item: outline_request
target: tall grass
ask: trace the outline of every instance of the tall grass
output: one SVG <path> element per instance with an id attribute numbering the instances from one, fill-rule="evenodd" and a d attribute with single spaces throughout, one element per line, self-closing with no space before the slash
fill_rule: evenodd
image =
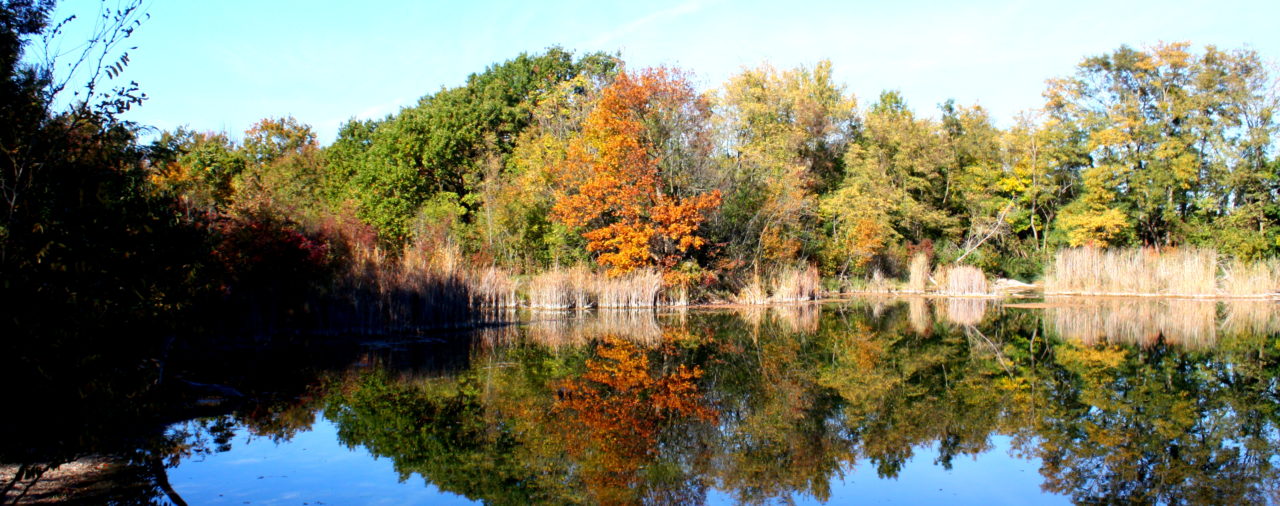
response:
<path id="1" fill-rule="evenodd" d="M 1276 293 L 1280 288 L 1280 263 L 1275 258 L 1263 261 L 1249 262 L 1233 260 L 1223 265 L 1221 280 L 1219 286 L 1219 295 L 1234 297 L 1251 297 L 1268 296 Z"/>
<path id="2" fill-rule="evenodd" d="M 595 305 L 596 297 L 596 278 L 585 266 L 576 266 L 569 269 L 553 269 L 535 275 L 528 279 L 526 286 L 529 307 L 541 309 L 584 309 Z"/>
<path id="3" fill-rule="evenodd" d="M 1280 271 L 1274 262 L 1252 263 L 1233 261 L 1220 265 L 1219 255 L 1214 250 L 1193 248 L 1177 248 L 1158 250 L 1150 248 L 1105 250 L 1087 247 L 1059 251 L 1045 278 L 1045 294 L 1118 295 L 1132 295 L 1262 297 L 1275 293 L 1280 286 Z"/>
<path id="4" fill-rule="evenodd" d="M 663 288 L 663 278 L 659 272 L 649 269 L 643 269 L 621 276 L 601 278 L 597 284 L 597 306 L 604 308 L 636 308 L 657 306 L 660 302 L 659 297 Z"/>
<path id="5" fill-rule="evenodd" d="M 928 283 L 930 263 L 927 255 L 923 253 L 916 253 L 912 258 L 909 267 L 909 276 L 908 280 L 907 291 L 915 293 L 922 293 L 926 291 Z"/>
<path id="6" fill-rule="evenodd" d="M 990 287 L 985 275 L 980 269 L 970 266 L 939 266 L 935 272 L 934 277 L 940 288 L 937 292 L 949 295 L 987 295 L 991 293 Z"/>
<path id="7" fill-rule="evenodd" d="M 765 284 L 758 274 L 754 273 L 749 282 L 736 293 L 733 298 L 734 302 L 739 304 L 754 305 L 761 305 L 769 303 L 769 295 Z"/>
<path id="8" fill-rule="evenodd" d="M 734 303 L 754 305 L 782 302 L 793 302 L 815 300 L 822 296 L 821 279 L 816 266 L 796 266 L 777 270 L 762 278 L 758 273 L 754 273 L 749 282 L 739 290 L 733 298 Z"/>
<path id="9" fill-rule="evenodd" d="M 530 307 L 541 309 L 584 309 L 592 307 L 609 308 L 636 308 L 655 307 L 664 302 L 661 298 L 664 286 L 662 275 L 658 272 L 650 269 L 638 270 L 628 274 L 610 277 L 602 273 L 594 273 L 584 266 L 578 266 L 568 269 L 554 269 L 535 275 L 528 280 L 526 291 Z"/>
<path id="10" fill-rule="evenodd" d="M 472 306 L 490 309 L 506 308 L 518 306 L 517 288 L 518 284 L 506 270 L 494 266 L 490 266 L 477 272 L 472 273 L 468 278 L 471 289 Z"/>
<path id="11" fill-rule="evenodd" d="M 448 248 L 408 247 L 398 256 L 393 256 L 376 247 L 358 245 L 350 248 L 344 271 L 337 275 L 326 296 L 314 302 L 317 310 L 312 312 L 315 327 L 328 332 L 363 333 L 379 333 L 415 328 L 469 324 L 474 319 L 473 304 L 473 286 L 457 260 L 457 252 Z M 486 299 L 496 304 L 496 292 Z"/>
<path id="12" fill-rule="evenodd" d="M 818 298 L 821 291 L 821 280 L 817 268 L 812 266 L 786 268 L 775 275 L 773 280 L 771 300 L 778 302 L 790 302 L 814 300 Z"/>

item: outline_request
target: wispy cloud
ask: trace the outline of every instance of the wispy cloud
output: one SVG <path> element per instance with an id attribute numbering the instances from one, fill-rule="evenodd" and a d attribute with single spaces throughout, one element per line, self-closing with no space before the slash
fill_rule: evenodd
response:
<path id="1" fill-rule="evenodd" d="M 656 11 L 642 17 L 619 26 L 612 30 L 601 34 L 588 43 L 588 48 L 601 48 L 657 22 L 695 13 L 704 7 L 708 3 L 703 0 L 692 0 L 668 8 Z"/>

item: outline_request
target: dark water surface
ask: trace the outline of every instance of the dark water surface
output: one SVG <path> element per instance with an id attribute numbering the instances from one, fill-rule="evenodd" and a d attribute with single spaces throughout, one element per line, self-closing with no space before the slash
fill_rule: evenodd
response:
<path id="1" fill-rule="evenodd" d="M 181 420 L 115 445 L 123 463 L 153 463 L 136 500 L 198 504 L 668 504 L 801 503 L 955 504 L 1160 503 L 1231 504 L 1276 502 L 1280 443 L 1280 315 L 1272 302 L 1222 303 L 1196 301 L 1053 300 L 1027 308 L 974 299 L 883 299 L 782 307 L 674 312 L 537 313 L 520 317 L 523 323 L 411 342 L 383 342 L 318 353 L 226 361 L 227 366 L 249 369 L 220 380 L 209 370 L 188 373 L 203 394 L 189 405 L 209 409 L 205 416 Z"/>

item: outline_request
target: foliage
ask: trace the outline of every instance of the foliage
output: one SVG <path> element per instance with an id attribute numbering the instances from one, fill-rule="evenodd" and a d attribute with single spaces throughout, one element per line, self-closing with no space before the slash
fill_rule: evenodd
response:
<path id="1" fill-rule="evenodd" d="M 587 250 L 598 254 L 596 261 L 617 276 L 645 266 L 673 267 L 680 259 L 704 246 L 707 240 L 697 234 L 707 212 L 720 205 L 720 191 L 700 192 L 688 185 L 686 166 L 672 166 L 685 155 L 695 157 L 697 153 L 685 153 L 701 147 L 695 136 L 690 145 L 684 145 L 688 132 L 673 133 L 668 130 L 674 125 L 705 123 L 709 111 L 704 100 L 696 94 L 685 78 L 666 69 L 649 69 L 634 75 L 622 71 L 605 90 L 586 121 L 582 134 L 570 144 L 560 183 L 563 193 L 553 208 L 553 218 L 569 227 L 583 230 Z"/>
<path id="2" fill-rule="evenodd" d="M 1071 136 L 1079 151 L 1089 155 L 1083 167 L 1083 203 L 1063 225 L 1073 245 L 1114 242 L 1130 225 L 1135 239 L 1145 244 L 1171 245 L 1184 242 L 1192 230 L 1239 214 L 1263 233 L 1275 224 L 1265 210 L 1273 206 L 1274 193 L 1266 189 L 1275 183 L 1266 159 L 1273 148 L 1275 97 L 1264 65 L 1256 53 L 1247 50 L 1225 51 L 1209 46 L 1200 54 L 1192 54 L 1187 43 L 1162 43 L 1142 51 L 1125 46 L 1111 53 L 1083 60 L 1074 76 L 1052 80 L 1046 94 L 1048 112 L 1057 123 L 1077 133 Z"/>
<path id="3" fill-rule="evenodd" d="M 842 157 L 855 116 L 855 100 L 833 81 L 831 62 L 823 61 L 811 69 L 802 67 L 781 72 L 768 66 L 750 69 L 731 77 L 718 98 L 718 110 L 729 151 L 725 155 L 726 202 L 722 215 L 715 225 L 733 248 L 729 253 L 772 267 L 809 257 L 819 233 L 816 219 L 816 197 L 838 181 L 843 170 Z"/>

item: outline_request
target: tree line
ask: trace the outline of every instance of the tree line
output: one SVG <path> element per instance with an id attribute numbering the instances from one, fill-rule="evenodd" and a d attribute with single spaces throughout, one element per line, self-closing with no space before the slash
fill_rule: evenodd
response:
<path id="1" fill-rule="evenodd" d="M 90 81 L 70 106 L 55 107 L 68 83 L 58 81 L 54 66 L 23 58 L 30 42 L 57 33 L 49 3 L 11 1 L 0 8 L 2 85 L 0 259 L 14 327 L 46 335 L 58 328 L 74 334 L 115 321 L 186 321 L 183 311 L 217 311 L 215 301 L 257 296 L 253 311 L 315 312 L 315 292 L 337 297 L 354 286 L 387 291 L 385 282 L 331 281 L 356 270 L 357 258 L 435 258 L 426 264 L 500 269 L 517 276 L 583 265 L 611 277 L 644 269 L 706 301 L 734 293 L 760 275 L 814 265 L 833 287 L 846 288 L 868 278 L 905 276 L 910 258 L 922 253 L 940 264 L 960 261 L 999 276 L 1036 279 L 1055 250 L 1072 246 L 1204 246 L 1243 260 L 1274 257 L 1280 247 L 1280 162 L 1276 155 L 1276 81 L 1257 52 L 1166 43 L 1140 49 L 1128 47 L 1084 59 L 1072 74 L 1047 81 L 1044 106 L 1001 126 L 982 108 L 947 101 L 932 114 L 918 112 L 893 90 L 861 102 L 835 80 L 830 62 L 790 69 L 748 67 L 712 91 L 697 90 L 688 71 L 674 68 L 630 68 L 616 55 L 549 49 L 498 63 L 382 119 L 347 121 L 332 143 L 321 146 L 312 128 L 292 117 L 264 118 L 241 136 L 179 128 L 141 142 L 143 128 L 118 117 L 146 99 L 134 84 L 107 89 L 129 64 L 120 44 L 141 21 L 136 3 L 117 10 L 104 51 L 85 55 L 111 71 Z M 395 272 L 397 297 L 416 302 L 412 286 L 425 286 L 408 265 Z M 445 291 L 458 283 L 447 279 L 432 285 Z"/>
<path id="2" fill-rule="evenodd" d="M 685 70 L 667 68 L 634 69 L 607 53 L 574 54 L 557 48 L 504 61 L 380 120 L 349 120 L 331 145 L 320 147 L 311 128 L 290 117 L 265 119 L 246 132 L 240 143 L 221 133 L 167 132 L 147 150 L 152 185 L 192 209 L 221 214 L 249 207 L 265 208 L 304 227 L 341 215 L 370 228 L 380 246 L 392 250 L 417 242 L 453 244 L 472 262 L 528 272 L 585 262 L 618 275 L 645 266 L 716 282 L 736 281 L 748 270 L 817 263 L 825 276 L 852 278 L 903 273 L 911 253 L 924 252 L 946 262 L 961 258 L 1001 276 L 1037 277 L 1048 253 L 1069 246 L 1205 246 L 1244 260 L 1274 256 L 1277 246 L 1276 81 L 1254 51 L 1164 43 L 1141 49 L 1127 47 L 1082 60 L 1073 74 L 1047 81 L 1044 106 L 1001 126 L 981 107 L 945 102 L 934 115 L 919 113 L 893 90 L 864 105 L 833 79 L 831 63 L 781 70 L 766 65 L 745 69 L 714 90 L 699 92 Z"/>

